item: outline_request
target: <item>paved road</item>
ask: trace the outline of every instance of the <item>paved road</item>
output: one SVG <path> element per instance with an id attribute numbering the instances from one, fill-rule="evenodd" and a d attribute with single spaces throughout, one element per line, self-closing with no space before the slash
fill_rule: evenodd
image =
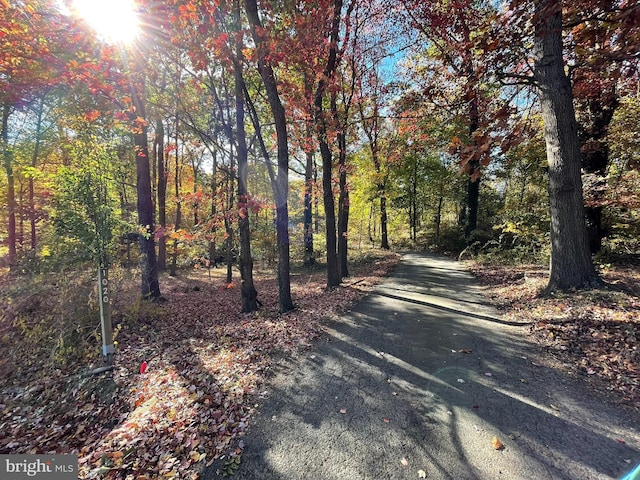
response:
<path id="1" fill-rule="evenodd" d="M 539 363 L 539 350 L 523 336 L 524 327 L 503 322 L 483 300 L 470 275 L 454 260 L 413 253 L 405 255 L 395 275 L 360 303 L 353 311 L 328 326 L 326 336 L 316 347 L 297 358 L 285 360 L 278 365 L 265 400 L 244 441 L 246 446 L 241 468 L 233 478 L 262 480 L 275 479 L 353 480 L 368 479 L 488 479 L 582 480 L 616 478 L 640 462 L 640 414 L 629 409 L 618 407 L 590 392 L 585 386 Z M 494 436 L 505 446 L 497 451 L 493 445 Z M 218 478 L 212 469 L 204 478 Z"/>

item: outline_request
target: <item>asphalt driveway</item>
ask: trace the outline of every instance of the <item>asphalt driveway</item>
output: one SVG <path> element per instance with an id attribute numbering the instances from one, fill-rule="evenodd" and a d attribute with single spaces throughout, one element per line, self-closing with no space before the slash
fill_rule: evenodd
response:
<path id="1" fill-rule="evenodd" d="M 488 479 L 582 480 L 616 478 L 640 462 L 640 415 L 590 391 L 584 384 L 543 364 L 539 348 L 528 340 L 523 326 L 503 321 L 483 299 L 472 278 L 457 261 L 424 254 L 407 253 L 394 275 L 348 314 L 327 326 L 326 335 L 313 349 L 296 358 L 285 359 L 277 365 L 265 399 L 244 440 L 245 448 L 240 469 L 232 478 L 264 480 L 273 479 L 355 480 L 364 479 Z M 203 477 L 219 478 L 213 467 Z"/>

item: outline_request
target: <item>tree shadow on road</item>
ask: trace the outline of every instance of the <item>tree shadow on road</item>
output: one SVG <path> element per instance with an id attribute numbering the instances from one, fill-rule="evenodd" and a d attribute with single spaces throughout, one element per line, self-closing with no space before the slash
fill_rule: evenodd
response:
<path id="1" fill-rule="evenodd" d="M 412 289 L 408 295 L 390 294 L 387 284 L 343 318 L 328 325 L 325 339 L 314 351 L 301 358 L 283 362 L 272 381 L 270 397 L 261 408 L 263 412 L 246 440 L 245 462 L 236 478 L 285 479 L 319 478 L 328 479 L 414 479 L 422 469 L 430 479 L 567 479 L 614 478 L 640 460 L 637 412 L 613 406 L 590 393 L 585 386 L 536 361 L 539 353 L 512 324 L 490 315 L 469 312 L 420 300 Z M 420 260 L 403 264 L 391 286 L 410 278 L 427 290 L 436 281 L 444 289 L 447 282 L 439 277 L 421 275 Z M 465 298 L 470 281 L 461 274 L 454 280 L 455 299 Z M 491 442 L 497 436 L 506 447 L 497 451 Z"/>

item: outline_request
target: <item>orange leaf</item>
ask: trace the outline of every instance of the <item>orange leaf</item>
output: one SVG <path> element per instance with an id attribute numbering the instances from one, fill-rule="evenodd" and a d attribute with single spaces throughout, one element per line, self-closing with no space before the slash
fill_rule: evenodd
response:
<path id="1" fill-rule="evenodd" d="M 492 445 L 494 449 L 499 450 L 501 450 L 505 448 L 502 442 L 497 437 L 493 437 L 492 441 Z"/>

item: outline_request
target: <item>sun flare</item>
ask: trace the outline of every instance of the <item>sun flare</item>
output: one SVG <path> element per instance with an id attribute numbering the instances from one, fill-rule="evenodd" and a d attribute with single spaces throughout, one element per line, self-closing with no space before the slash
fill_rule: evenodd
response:
<path id="1" fill-rule="evenodd" d="M 97 0 L 74 0 L 73 5 L 76 12 L 81 17 L 101 36 L 107 41 L 115 43 L 130 43 L 135 39 L 139 32 L 140 24 L 135 8 L 133 0 L 111 0 L 107 1 Z"/>

